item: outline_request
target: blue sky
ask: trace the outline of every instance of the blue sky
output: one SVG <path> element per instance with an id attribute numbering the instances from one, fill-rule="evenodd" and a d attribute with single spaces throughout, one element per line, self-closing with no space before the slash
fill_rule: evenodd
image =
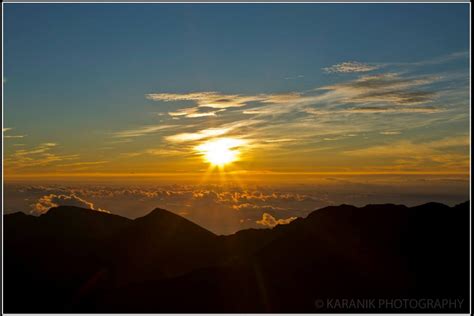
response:
<path id="1" fill-rule="evenodd" d="M 181 116 L 166 115 L 200 102 L 194 100 L 164 100 L 163 96 L 153 99 L 150 94 L 181 94 L 215 92 L 220 96 L 246 96 L 303 93 L 326 87 L 348 88 L 340 85 L 370 74 L 387 75 L 390 80 L 410 80 L 409 93 L 418 93 L 416 80 L 427 80 L 423 92 L 447 91 L 442 96 L 422 102 L 411 102 L 411 106 L 445 106 L 448 101 L 454 104 L 447 113 L 431 115 L 429 124 L 425 114 L 413 114 L 406 129 L 401 131 L 405 114 L 391 113 L 386 130 L 396 137 L 394 141 L 415 143 L 421 139 L 432 141 L 467 136 L 467 88 L 469 37 L 469 4 L 5 4 L 4 74 L 5 88 L 4 122 L 8 135 L 26 136 L 8 140 L 7 155 L 15 155 L 14 141 L 25 152 L 45 149 L 43 144 L 52 143 L 57 157 L 91 163 L 110 160 L 111 155 L 117 156 L 155 149 L 170 149 L 165 135 L 147 133 L 146 138 L 135 137 L 121 145 L 114 144 L 113 134 L 149 126 L 178 124 L 183 128 L 173 133 L 197 133 L 205 128 L 221 128 L 233 122 L 248 123 L 235 111 L 253 106 L 252 101 L 266 105 L 268 100 L 253 100 L 241 107 L 228 109 L 212 116 L 190 119 L 194 128 Z M 373 126 L 374 118 L 366 119 L 359 116 L 352 121 L 358 126 L 371 125 L 363 130 L 366 134 L 357 140 L 358 148 L 353 148 L 354 139 L 340 139 L 331 151 L 376 148 L 388 142 L 377 137 L 367 140 L 368 132 L 384 133 L 384 129 Z M 261 118 L 265 124 L 279 128 L 275 123 L 292 122 L 309 113 L 300 109 L 269 118 Z M 374 67 L 372 71 L 329 71 L 329 67 L 351 61 Z M 273 140 L 299 138 L 286 132 L 280 135 L 272 134 Z M 365 106 L 372 106 L 376 102 L 394 105 L 395 100 L 371 100 Z M 150 164 L 150 157 L 144 158 L 137 154 L 135 164 Z M 332 140 L 337 138 L 336 127 L 334 133 L 312 136 Z M 253 141 L 259 133 L 249 133 L 253 148 L 263 147 Z M 58 170 L 54 162 L 40 165 L 51 171 Z M 115 170 L 122 169 L 130 160 L 115 162 Z M 429 125 L 429 134 L 418 131 L 421 125 Z M 353 103 L 340 100 L 347 109 Z M 310 106 L 317 110 L 319 100 Z M 309 168 L 313 163 L 307 160 L 305 165 Z M 442 76 L 443 80 L 427 79 Z"/>

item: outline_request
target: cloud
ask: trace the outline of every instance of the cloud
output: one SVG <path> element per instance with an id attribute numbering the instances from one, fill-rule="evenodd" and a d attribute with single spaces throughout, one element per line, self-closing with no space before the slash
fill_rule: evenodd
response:
<path id="1" fill-rule="evenodd" d="M 465 135 L 463 136 L 457 136 L 447 137 L 429 142 L 427 144 L 432 147 L 434 148 L 445 149 L 448 147 L 459 147 L 457 146 L 465 147 L 469 147 L 470 141 L 469 135 Z"/>
<path id="2" fill-rule="evenodd" d="M 352 80 L 325 86 L 302 92 L 293 92 L 277 94 L 258 94 L 254 95 L 222 94 L 215 92 L 206 92 L 182 94 L 152 94 L 147 97 L 151 99 L 169 102 L 176 101 L 193 101 L 197 107 L 190 107 L 168 112 L 173 118 L 214 116 L 228 108 L 235 107 L 251 106 L 251 108 L 246 108 L 240 113 L 246 115 L 254 115 L 259 118 L 272 118 L 282 115 L 298 112 L 307 112 L 306 108 L 310 106 L 317 106 L 319 111 L 323 111 L 334 116 L 336 112 L 349 114 L 366 113 L 396 113 L 401 112 L 424 113 L 432 113 L 442 111 L 436 106 L 427 104 L 432 102 L 440 95 L 431 89 L 420 89 L 438 81 L 440 76 L 404 76 L 398 73 L 386 73 L 375 75 L 365 75 Z M 351 108 L 343 107 L 350 104 L 358 106 Z M 202 111 L 200 110 L 210 108 L 219 109 Z"/>
<path id="3" fill-rule="evenodd" d="M 288 209 L 282 207 L 271 205 L 261 205 L 249 203 L 241 203 L 243 204 L 238 204 L 232 205 L 232 208 L 236 210 L 236 211 L 247 212 L 252 212 L 258 210 L 258 211 L 265 210 L 276 212 L 279 211 L 287 211 Z"/>
<path id="4" fill-rule="evenodd" d="M 171 143 L 196 142 L 204 139 L 216 137 L 235 137 L 247 140 L 248 144 L 242 154 L 249 157 L 259 149 L 267 149 L 276 155 L 282 146 L 291 146 L 298 153 L 309 149 L 308 143 L 315 144 L 324 140 L 343 139 L 342 135 L 369 132 L 379 133 L 384 130 L 393 131 L 415 127 L 420 124 L 429 125 L 442 115 L 432 115 L 432 118 L 420 122 L 421 114 L 441 113 L 451 110 L 448 106 L 437 102 L 441 93 L 434 90 L 432 85 L 439 82 L 440 76 L 428 75 L 416 76 L 403 73 L 385 73 L 374 75 L 361 75 L 356 78 L 306 91 L 275 94 L 257 94 L 253 95 L 225 94 L 214 92 L 200 92 L 184 94 L 156 94 L 148 96 L 155 100 L 162 100 L 167 102 L 186 101 L 195 103 L 195 107 L 188 107 L 181 110 L 170 112 L 174 117 L 190 117 L 203 109 L 211 112 L 224 110 L 228 111 L 212 120 L 212 128 L 204 128 L 194 125 L 192 129 L 183 125 L 180 132 L 164 136 L 165 140 Z M 299 135 L 290 143 L 283 145 L 277 143 L 269 144 L 266 140 L 288 139 L 288 135 Z M 381 115 L 391 116 L 389 124 L 382 124 Z M 328 145 L 318 146 L 318 150 L 331 151 Z M 247 106 L 243 109 L 228 110 L 229 104 L 236 108 Z M 349 118 L 355 123 L 350 126 L 346 125 Z M 252 119 L 246 119 L 250 114 Z M 330 144 L 334 147 L 340 144 Z M 207 120 L 202 124 L 208 125 Z M 217 113 L 211 113 L 213 117 Z"/>
<path id="5" fill-rule="evenodd" d="M 43 154 L 49 151 L 53 148 L 57 146 L 57 144 L 55 143 L 43 143 L 29 150 L 25 149 L 16 150 L 15 155 L 17 158 L 30 156 L 31 155 L 39 154 Z"/>
<path id="6" fill-rule="evenodd" d="M 429 167 L 436 168 L 442 168 L 442 171 L 458 171 L 462 170 L 469 171 L 469 136 L 452 136 L 430 141 L 420 142 L 415 142 L 412 140 L 405 140 L 352 150 L 343 152 L 346 155 L 382 161 L 390 165 L 391 170 L 422 170 Z"/>
<path id="7" fill-rule="evenodd" d="M 430 102 L 434 100 L 436 96 L 435 91 L 427 91 L 415 90 L 421 86 L 425 86 L 433 83 L 439 79 L 439 77 L 430 76 L 418 77 L 402 77 L 396 73 L 383 74 L 367 76 L 362 76 L 352 81 L 332 85 L 319 88 L 318 90 L 328 91 L 325 99 L 348 104 L 354 103 L 367 105 L 375 103 L 379 104 L 400 105 L 408 106 L 409 105 L 418 105 Z"/>
<path id="8" fill-rule="evenodd" d="M 27 135 L 5 135 L 5 133 L 12 130 L 12 128 L 3 128 L 2 130 L 4 134 L 3 137 L 5 139 L 23 138 Z"/>
<path id="9" fill-rule="evenodd" d="M 304 75 L 300 74 L 295 76 L 289 76 L 283 78 L 286 80 L 292 80 L 304 78 Z"/>
<path id="10" fill-rule="evenodd" d="M 457 60 L 461 59 L 465 59 L 467 62 L 469 59 L 469 51 L 459 51 L 461 52 L 456 52 L 441 56 L 440 56 L 426 60 L 414 62 L 406 63 L 391 63 L 387 65 L 401 66 L 405 66 L 418 67 L 430 65 L 436 65 L 448 63 Z"/>
<path id="11" fill-rule="evenodd" d="M 221 108 L 221 110 L 207 111 L 200 111 L 201 108 L 197 107 L 193 107 L 195 108 L 186 108 L 182 109 L 172 112 L 168 112 L 169 115 L 173 117 L 178 117 L 182 116 L 188 118 L 195 118 L 211 116 L 216 116 L 216 113 L 223 111 Z"/>
<path id="12" fill-rule="evenodd" d="M 265 226 L 272 228 L 278 225 L 281 225 L 288 224 L 294 220 L 298 218 L 296 217 L 291 217 L 284 219 L 277 219 L 271 215 L 267 213 L 263 213 L 262 215 L 262 219 L 261 220 L 257 220 L 256 223 L 260 225 Z"/>
<path id="13" fill-rule="evenodd" d="M 402 156 L 425 155 L 428 157 L 438 151 L 443 151 L 450 147 L 462 147 L 469 148 L 469 136 L 456 136 L 454 137 L 448 137 L 436 140 L 426 142 L 416 143 L 410 140 L 403 140 L 395 143 L 385 144 L 348 151 L 344 153 L 357 156 L 376 156 L 380 157 L 391 156 Z"/>
<path id="14" fill-rule="evenodd" d="M 140 151 L 134 152 L 123 153 L 120 155 L 127 157 L 135 157 L 145 155 L 159 156 L 168 157 L 182 157 L 188 155 L 189 155 L 189 151 L 187 149 L 183 148 L 175 148 L 177 149 L 169 148 L 151 148 Z"/>
<path id="15" fill-rule="evenodd" d="M 93 203 L 85 200 L 73 194 L 69 195 L 59 194 L 61 195 L 54 194 L 50 194 L 42 197 L 34 204 L 31 205 L 32 209 L 31 208 L 32 213 L 43 214 L 47 212 L 50 208 L 60 206 L 75 206 L 85 208 L 102 212 L 110 213 L 108 211 L 98 208 L 96 209 Z"/>
<path id="16" fill-rule="evenodd" d="M 4 159 L 5 165 L 9 168 L 18 169 L 39 166 L 44 166 L 63 161 L 73 160 L 78 158 L 78 155 L 74 154 L 70 155 L 63 155 L 52 152 L 57 145 L 56 143 L 49 142 L 47 143 L 43 143 L 29 149 L 25 148 L 18 149 Z"/>
<path id="17" fill-rule="evenodd" d="M 347 109 L 339 110 L 338 113 L 348 113 L 352 114 L 363 113 L 367 114 L 374 113 L 421 113 L 429 114 L 432 113 L 442 112 L 445 110 L 443 109 L 431 106 L 415 107 L 409 107 L 387 106 L 372 106 L 367 107 L 356 107 Z"/>
<path id="18" fill-rule="evenodd" d="M 67 167 L 68 170 L 80 171 L 81 170 L 87 170 L 98 166 L 101 167 L 105 164 L 109 162 L 110 161 L 81 161 L 77 162 L 63 164 L 59 164 L 56 166 L 61 167 Z"/>
<path id="19" fill-rule="evenodd" d="M 369 64 L 352 61 L 347 61 L 349 62 L 345 62 L 338 64 L 333 65 L 329 67 L 323 68 L 321 69 L 327 73 L 350 73 L 367 72 L 375 70 L 380 68 L 380 66 L 379 65 Z"/>
<path id="20" fill-rule="evenodd" d="M 439 76 L 407 76 L 397 73 L 387 73 L 375 75 L 364 75 L 352 80 L 325 86 L 302 92 L 294 92 L 274 94 L 257 94 L 253 95 L 225 94 L 214 92 L 200 92 L 177 94 L 162 93 L 146 95 L 150 99 L 168 102 L 185 101 L 194 102 L 196 106 L 168 112 L 173 118 L 217 116 L 217 113 L 233 107 L 247 107 L 240 112 L 234 111 L 229 111 L 227 116 L 219 115 L 223 118 L 232 118 L 234 123 L 242 123 L 238 135 L 248 138 L 262 139 L 261 131 L 274 128 L 275 132 L 287 129 L 288 122 L 294 122 L 301 119 L 295 113 L 306 113 L 318 116 L 310 118 L 324 125 L 324 121 L 339 114 L 355 115 L 386 114 L 409 113 L 431 114 L 445 111 L 437 104 L 430 104 L 438 98 L 439 94 L 432 89 L 425 88 L 439 80 Z M 180 142 L 198 140 L 209 136 L 205 133 L 198 131 L 177 134 L 165 137 L 169 141 Z M 376 66 L 357 63 L 345 63 L 341 71 L 360 70 Z M 262 125 L 250 126 L 245 119 L 236 115 L 251 115 L 261 121 Z M 292 115 L 294 118 L 286 118 L 283 122 L 275 118 Z M 225 124 L 212 127 L 218 129 L 226 128 Z M 214 136 L 220 136 L 231 131 L 225 132 Z M 276 140 L 275 135 L 267 135 Z M 327 116 L 323 120 L 321 115 Z M 310 132 L 306 130 L 305 135 Z"/>
<path id="21" fill-rule="evenodd" d="M 126 138 L 143 136 L 149 134 L 168 129 L 175 127 L 177 126 L 175 125 L 147 125 L 149 126 L 144 126 L 139 128 L 127 130 L 119 131 L 114 133 L 114 137 L 121 138 Z"/>
<path id="22" fill-rule="evenodd" d="M 168 114 L 174 117 L 180 116 L 193 118 L 191 117 L 215 116 L 216 113 L 224 111 L 229 108 L 243 107 L 254 102 L 265 104 L 286 104 L 289 102 L 295 102 L 302 96 L 298 93 L 264 94 L 250 95 L 228 94 L 223 94 L 215 92 L 195 92 L 193 93 L 189 93 L 175 94 L 169 93 L 147 94 L 146 97 L 151 100 L 168 102 L 191 101 L 195 103 L 197 107 L 185 108 L 169 112 Z M 201 111 L 202 108 L 218 109 L 213 111 Z"/>
<path id="23" fill-rule="evenodd" d="M 382 135 L 398 135 L 402 133 L 399 131 L 383 131 L 379 133 Z"/>
<path id="24" fill-rule="evenodd" d="M 223 135 L 229 132 L 231 128 L 210 128 L 212 129 L 207 129 L 192 133 L 182 133 L 165 137 L 166 140 L 172 142 L 183 142 L 194 141 L 203 139 L 211 137 L 215 137 Z"/>
<path id="25" fill-rule="evenodd" d="M 231 107 L 240 107 L 246 105 L 247 102 L 255 101 L 256 97 L 250 96 L 251 97 L 245 96 L 224 94 L 220 94 L 216 92 L 198 92 L 194 93 L 190 93 L 176 94 L 167 93 L 149 94 L 145 96 L 149 99 L 156 101 L 172 102 L 181 101 L 193 101 L 197 103 L 198 107 L 206 107 L 210 108 L 223 109 Z"/>
<path id="26" fill-rule="evenodd" d="M 396 199 L 401 203 L 414 205 L 440 198 L 455 204 L 469 197 L 469 172 L 463 175 L 437 176 L 422 175 L 410 176 L 338 175 L 324 176 L 306 185 L 287 183 L 283 186 L 278 185 L 226 184 L 182 184 L 164 185 L 157 182 L 124 185 L 110 184 L 80 184 L 76 182 L 65 185 L 31 185 L 5 182 L 4 206 L 7 213 L 18 211 L 34 210 L 36 204 L 41 201 L 38 212 L 44 212 L 54 204 L 72 203 L 75 195 L 86 202 L 75 201 L 74 205 L 90 208 L 90 203 L 119 215 L 134 218 L 145 215 L 153 209 L 159 207 L 180 214 L 185 214 L 186 218 L 218 234 L 228 234 L 246 228 L 264 228 L 258 221 L 265 223 L 274 223 L 293 217 L 306 217 L 310 212 L 325 206 L 345 203 L 352 204 L 384 203 Z M 441 178 L 449 178 L 464 179 L 461 184 L 447 187 L 445 182 L 439 182 Z M 449 146 L 463 142 L 460 140 L 439 140 L 437 146 Z M 435 180 L 430 183 L 420 182 L 420 177 L 426 180 L 427 176 Z M 264 220 L 263 212 L 270 214 L 275 220 L 268 217 Z M 53 198 L 61 195 L 73 198 Z M 424 193 L 413 196 L 414 191 Z"/>
<path id="27" fill-rule="evenodd" d="M 321 69 L 327 73 L 347 73 L 368 72 L 387 67 L 398 67 L 409 68 L 425 66 L 430 65 L 436 65 L 448 63 L 456 60 L 463 59 L 469 60 L 469 51 L 462 51 L 440 56 L 425 60 L 413 62 L 399 62 L 377 63 L 365 63 L 354 61 L 350 61 L 344 62 L 327 67 Z"/>
<path id="28" fill-rule="evenodd" d="M 95 204 L 100 202 L 101 209 L 109 210 L 116 214 L 132 218 L 143 216 L 156 207 L 160 207 L 179 214 L 186 214 L 187 218 L 217 233 L 232 233 L 243 228 L 256 228 L 260 226 L 256 221 L 262 219 L 262 213 L 266 212 L 277 218 L 298 217 L 303 217 L 315 209 L 327 205 L 331 202 L 323 198 L 325 192 L 318 193 L 313 197 L 304 192 L 280 191 L 272 187 L 256 186 L 249 186 L 245 189 L 237 186 L 205 184 L 197 185 L 178 184 L 170 185 L 145 184 L 120 186 L 116 185 L 89 185 L 81 184 L 59 185 L 39 185 L 9 184 L 5 195 L 7 199 L 6 210 L 23 211 L 28 209 L 37 214 L 45 213 L 49 208 L 59 205 L 72 205 L 87 208 L 98 209 Z M 239 219 L 246 219 L 245 223 L 241 223 Z"/>
<path id="29" fill-rule="evenodd" d="M 270 110 L 258 109 L 253 109 L 249 110 L 245 110 L 241 113 L 246 114 L 252 115 L 257 114 L 271 114 L 271 112 Z"/>

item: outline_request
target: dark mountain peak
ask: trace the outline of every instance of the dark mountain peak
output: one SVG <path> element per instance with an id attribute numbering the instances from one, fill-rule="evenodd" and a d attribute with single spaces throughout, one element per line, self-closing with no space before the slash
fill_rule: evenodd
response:
<path id="1" fill-rule="evenodd" d="M 406 206 L 401 204 L 386 203 L 384 204 L 368 204 L 364 207 L 362 208 L 371 209 L 398 209 L 403 208 L 403 209 L 407 208 Z"/>
<path id="2" fill-rule="evenodd" d="M 38 217 L 26 214 L 22 212 L 14 212 L 16 213 L 6 214 L 4 216 L 4 223 L 8 224 L 9 225 L 15 225 L 13 226 L 20 225 L 29 225 L 33 224 L 34 225 L 38 219 Z"/>
<path id="3" fill-rule="evenodd" d="M 41 216 L 68 216 L 81 215 L 88 214 L 92 212 L 99 212 L 94 210 L 73 206 L 64 205 L 62 206 L 52 207 L 44 214 Z"/>
<path id="4" fill-rule="evenodd" d="M 135 226 L 137 225 L 144 228 L 147 227 L 157 232 L 161 230 L 168 231 L 172 230 L 176 232 L 200 232 L 209 235 L 216 236 L 211 232 L 189 220 L 170 211 L 160 208 L 156 208 L 146 215 L 142 217 L 137 218 L 134 220 Z"/>
<path id="5" fill-rule="evenodd" d="M 389 211 L 404 210 L 409 208 L 405 205 L 397 204 L 387 203 L 385 204 L 368 204 L 362 207 L 358 207 L 351 205 L 346 204 L 342 204 L 338 206 L 328 206 L 314 211 L 307 216 L 307 218 L 311 218 L 316 216 L 320 216 L 322 214 L 330 214 L 334 215 L 347 214 L 351 214 L 355 211 L 367 211 L 371 212 L 380 211 L 385 211 L 383 212 Z M 433 204 L 439 204 L 438 202 Z"/>
<path id="6" fill-rule="evenodd" d="M 182 217 L 170 211 L 164 209 L 158 208 L 156 208 L 151 211 L 151 212 L 144 216 L 145 217 L 156 218 L 160 217 L 165 218 L 165 217 L 170 218 L 182 218 Z"/>
<path id="7" fill-rule="evenodd" d="M 100 235 L 112 233 L 132 222 L 130 219 L 120 216 L 101 211 L 100 211 L 73 206 L 58 206 L 50 209 L 44 214 L 39 217 L 39 221 L 52 226 L 65 227 L 66 224 L 70 233 L 74 231 L 75 233 L 84 235 L 91 234 L 96 234 Z M 80 233 L 83 228 L 84 232 Z"/>
<path id="8" fill-rule="evenodd" d="M 344 204 L 342 204 L 338 206 L 329 206 L 318 209 L 310 213 L 307 217 L 307 219 L 313 218 L 321 215 L 322 214 L 329 214 L 333 212 L 342 212 L 340 211 L 349 212 L 359 209 L 357 207 L 350 205 Z"/>
<path id="9" fill-rule="evenodd" d="M 165 223 L 172 223 L 170 222 L 177 223 L 187 221 L 186 219 L 170 211 L 164 209 L 158 208 L 156 208 L 152 210 L 152 211 L 145 215 L 141 217 L 136 218 L 133 222 L 140 223 L 153 223 L 155 224 L 159 222 L 164 224 Z"/>
<path id="10" fill-rule="evenodd" d="M 456 205 L 455 208 L 461 208 L 461 209 L 465 208 L 469 209 L 470 203 L 470 201 L 466 201 L 462 203 Z"/>
<path id="11" fill-rule="evenodd" d="M 15 218 L 23 218 L 27 216 L 28 216 L 28 215 L 20 211 L 12 213 L 8 214 L 5 214 L 5 217 L 12 218 L 12 219 Z"/>
<path id="12" fill-rule="evenodd" d="M 442 203 L 436 202 L 430 202 L 422 205 L 425 206 L 432 206 L 430 207 L 434 206 L 446 208 L 448 208 L 448 206 Z"/>
<path id="13" fill-rule="evenodd" d="M 338 205 L 328 206 L 321 209 L 319 209 L 319 211 L 324 210 L 332 210 L 336 209 L 347 210 L 354 210 L 359 208 L 353 205 L 345 204 L 340 204 L 342 205 Z"/>
<path id="14" fill-rule="evenodd" d="M 446 210 L 450 209 L 450 207 L 444 204 L 436 202 L 429 202 L 427 203 L 413 207 L 413 209 L 418 210 L 429 210 L 431 211 Z"/>

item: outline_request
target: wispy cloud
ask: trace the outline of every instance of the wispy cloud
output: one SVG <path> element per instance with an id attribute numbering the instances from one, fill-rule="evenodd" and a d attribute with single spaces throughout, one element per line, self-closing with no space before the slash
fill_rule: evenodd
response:
<path id="1" fill-rule="evenodd" d="M 120 131 L 113 133 L 113 136 L 119 138 L 130 138 L 142 136 L 149 134 L 155 133 L 160 131 L 176 127 L 176 125 L 146 125 L 148 126 L 139 127 L 139 128 Z"/>
<path id="2" fill-rule="evenodd" d="M 427 155 L 428 156 L 438 150 L 445 150 L 450 147 L 461 147 L 468 148 L 469 144 L 469 140 L 468 136 L 457 136 L 455 137 L 448 137 L 432 141 L 416 143 L 410 140 L 403 140 L 398 142 L 374 146 L 361 149 L 346 151 L 345 154 L 357 156 L 390 156 L 394 157 L 399 156 L 411 156 L 419 154 Z"/>
<path id="3" fill-rule="evenodd" d="M 412 62 L 379 62 L 365 63 L 354 61 L 348 61 L 337 64 L 327 67 L 322 68 L 323 71 L 327 73 L 349 73 L 368 72 L 384 68 L 395 67 L 395 68 L 400 67 L 407 69 L 432 65 L 437 65 L 449 63 L 458 60 L 463 59 L 468 60 L 469 56 L 469 51 L 460 51 L 424 60 Z"/>
<path id="4" fill-rule="evenodd" d="M 164 146 L 163 147 L 157 148 L 151 148 L 139 151 L 122 153 L 121 156 L 128 157 L 136 157 L 146 155 L 158 156 L 167 157 L 183 157 L 189 155 L 189 150 L 186 148 L 168 148 Z"/>
<path id="5" fill-rule="evenodd" d="M 467 62 L 469 59 L 469 52 L 467 51 L 459 51 L 461 52 L 456 52 L 440 56 L 425 60 L 413 62 L 403 63 L 387 63 L 387 65 L 398 66 L 420 67 L 421 66 L 434 65 L 443 64 L 455 61 L 461 59 L 465 59 Z"/>
<path id="6" fill-rule="evenodd" d="M 169 115 L 173 117 L 179 117 L 181 116 L 189 118 L 195 118 L 211 116 L 216 116 L 216 113 L 223 111 L 223 109 L 219 110 L 207 111 L 201 111 L 199 110 L 203 108 L 196 107 L 192 107 L 194 108 L 185 108 L 172 112 L 168 112 Z"/>
<path id="7" fill-rule="evenodd" d="M 156 101 L 172 102 L 183 101 L 190 101 L 195 103 L 196 107 L 189 107 L 168 112 L 169 115 L 173 117 L 179 117 L 181 116 L 191 118 L 211 116 L 215 116 L 218 112 L 222 112 L 230 108 L 234 108 L 243 107 L 253 103 L 264 104 L 284 105 L 290 102 L 297 102 L 302 96 L 296 92 L 291 93 L 273 94 L 242 95 L 236 94 L 222 94 L 215 92 L 196 92 L 194 93 L 172 94 L 167 93 L 151 94 L 145 95 L 148 99 Z"/>
<path id="8" fill-rule="evenodd" d="M 467 136 L 452 136 L 430 141 L 420 142 L 416 142 L 412 140 L 404 140 L 347 151 L 343 154 L 358 157 L 363 157 L 369 159 L 382 159 L 386 162 L 392 163 L 393 169 L 399 168 L 404 169 L 415 169 L 426 168 L 427 166 L 436 167 L 443 167 L 443 171 L 456 170 L 468 170 L 469 166 L 469 137 Z"/>
<path id="9" fill-rule="evenodd" d="M 322 68 L 323 71 L 327 73 L 352 73 L 367 72 L 375 70 L 380 68 L 380 65 L 370 64 L 353 61 L 347 61 L 349 62 L 345 62 L 338 64 L 333 65 L 329 67 Z"/>
<path id="10" fill-rule="evenodd" d="M 15 169 L 19 169 L 40 166 L 46 166 L 55 163 L 77 159 L 79 157 L 77 154 L 67 155 L 58 154 L 53 152 L 53 150 L 58 144 L 50 142 L 48 143 L 43 143 L 29 149 L 17 149 L 10 155 L 5 158 L 5 164 L 10 168 Z"/>
<path id="11" fill-rule="evenodd" d="M 23 138 L 27 135 L 5 135 L 5 133 L 12 130 L 12 128 L 3 128 L 2 130 L 4 134 L 3 137 L 5 139 Z"/>
<path id="12" fill-rule="evenodd" d="M 428 87 L 439 80 L 439 76 L 407 76 L 397 73 L 386 73 L 375 75 L 362 75 L 355 79 L 302 92 L 293 92 L 277 94 L 258 94 L 254 95 L 222 94 L 215 92 L 201 92 L 178 94 L 147 94 L 148 99 L 170 102 L 183 101 L 190 101 L 195 103 L 196 107 L 190 107 L 168 112 L 173 117 L 181 117 L 192 118 L 212 116 L 229 108 L 246 107 L 240 114 L 253 115 L 259 118 L 272 117 L 297 112 L 306 112 L 314 106 L 319 110 L 330 109 L 332 114 L 338 111 L 344 111 L 344 113 L 382 113 L 407 112 L 432 113 L 439 110 L 436 106 L 426 106 L 439 96 L 434 90 Z M 347 73 L 350 65 L 354 69 L 363 69 L 362 64 L 345 64 Z M 357 105 L 356 107 L 348 109 L 342 105 Z"/>
<path id="13" fill-rule="evenodd" d="M 366 105 L 376 103 L 398 105 L 416 105 L 428 103 L 434 100 L 436 93 L 430 90 L 419 90 L 419 87 L 431 84 L 439 80 L 439 76 L 403 77 L 396 73 L 386 73 L 377 75 L 363 76 L 351 81 L 323 87 L 317 90 L 329 91 L 325 94 L 327 98 L 348 104 L 353 103 Z"/>
<path id="14" fill-rule="evenodd" d="M 292 80 L 304 78 L 304 75 L 300 74 L 295 76 L 289 76 L 283 78 L 286 80 Z"/>
<path id="15" fill-rule="evenodd" d="M 379 133 L 382 135 L 398 135 L 402 133 L 399 131 L 383 131 Z"/>
<path id="16" fill-rule="evenodd" d="M 180 133 L 175 135 L 167 136 L 164 138 L 168 141 L 173 142 L 184 142 L 200 140 L 205 138 L 221 136 L 229 132 L 231 128 L 213 128 L 209 129 L 206 129 L 202 130 L 192 133 Z"/>
<path id="17" fill-rule="evenodd" d="M 71 163 L 61 164 L 58 165 L 58 167 L 66 167 L 76 169 L 88 169 L 88 168 L 96 166 L 105 164 L 109 162 L 110 161 L 83 161 Z"/>
<path id="18" fill-rule="evenodd" d="M 426 114 L 437 113 L 445 111 L 445 109 L 439 108 L 432 106 L 419 106 L 411 107 L 389 106 L 358 106 L 360 107 L 340 108 L 325 109 L 307 108 L 303 109 L 303 112 L 314 115 L 319 116 L 329 115 L 344 114 L 389 114 L 393 113 L 397 114 L 402 113 L 415 113 Z"/>
<path id="19" fill-rule="evenodd" d="M 247 102 L 255 101 L 255 97 L 249 97 L 237 95 L 221 94 L 214 92 L 198 92 L 194 93 L 173 94 L 167 93 L 149 94 L 145 96 L 150 100 L 159 101 L 171 102 L 182 101 L 192 101 L 196 103 L 200 107 L 205 107 L 219 109 L 223 109 L 231 107 L 240 107 L 246 105 Z"/>

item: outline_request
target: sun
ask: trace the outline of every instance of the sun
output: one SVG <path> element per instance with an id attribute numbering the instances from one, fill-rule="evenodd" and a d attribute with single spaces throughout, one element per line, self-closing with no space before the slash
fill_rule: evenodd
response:
<path id="1" fill-rule="evenodd" d="M 221 167 L 225 165 L 233 162 L 238 160 L 240 152 L 239 153 L 238 147 L 244 143 L 241 139 L 225 138 L 221 138 L 208 141 L 196 147 L 197 150 L 202 154 L 206 161 L 212 165 Z"/>

